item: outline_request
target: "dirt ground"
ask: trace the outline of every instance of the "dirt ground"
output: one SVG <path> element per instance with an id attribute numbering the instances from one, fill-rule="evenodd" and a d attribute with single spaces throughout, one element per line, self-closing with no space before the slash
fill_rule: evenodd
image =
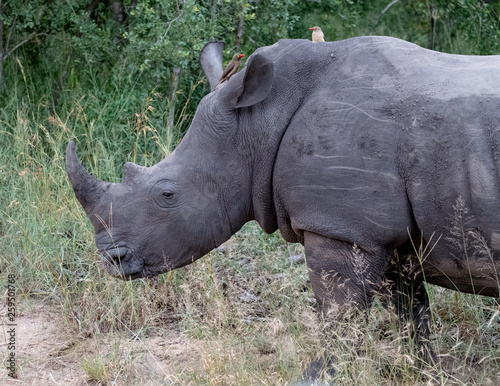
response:
<path id="1" fill-rule="evenodd" d="M 181 373 L 185 369 L 192 373 L 201 363 L 198 346 L 180 332 L 173 329 L 163 329 L 141 337 L 121 332 L 98 334 L 89 337 L 78 333 L 78 328 L 70 328 L 68 322 L 61 320 L 61 312 L 47 310 L 48 307 L 37 304 L 22 305 L 15 320 L 15 354 L 18 371 L 18 379 L 13 379 L 7 375 L 6 362 L 9 353 L 8 342 L 10 338 L 6 307 L 4 303 L 0 303 L 1 332 L 0 337 L 0 355 L 2 359 L 2 365 L 0 369 L 0 385 L 99 385 L 103 383 L 122 385 L 139 385 L 179 384 L 176 374 Z"/>

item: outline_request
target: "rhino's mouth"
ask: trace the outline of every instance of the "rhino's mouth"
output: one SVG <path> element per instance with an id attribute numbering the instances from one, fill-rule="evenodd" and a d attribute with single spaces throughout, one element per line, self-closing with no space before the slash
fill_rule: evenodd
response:
<path id="1" fill-rule="evenodd" d="M 131 280 L 142 277 L 144 276 L 143 269 L 144 264 L 142 260 L 134 258 L 134 253 L 129 248 L 122 246 L 121 247 L 115 246 L 116 247 L 100 250 L 99 254 L 101 258 L 100 262 L 111 277 L 119 278 L 127 280 Z"/>
<path id="2" fill-rule="evenodd" d="M 100 250 L 99 252 L 100 258 L 100 263 L 110 276 L 124 280 L 133 280 L 141 278 L 152 277 L 156 276 L 161 273 L 171 270 L 173 268 L 166 262 L 159 267 L 147 265 L 144 260 L 144 259 L 138 256 L 130 249 L 124 246 L 116 247 Z"/>

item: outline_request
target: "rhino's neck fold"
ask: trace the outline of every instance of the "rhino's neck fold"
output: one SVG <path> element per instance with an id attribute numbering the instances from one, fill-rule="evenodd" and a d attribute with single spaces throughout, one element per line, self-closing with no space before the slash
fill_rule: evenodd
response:
<path id="1" fill-rule="evenodd" d="M 281 142 L 288 127 L 302 103 L 303 95 L 299 97 L 291 98 L 290 102 L 286 108 L 280 107 L 282 113 L 278 114 L 270 119 L 267 117 L 263 117 L 263 121 L 268 123 L 264 126 L 253 128 L 261 132 L 255 136 L 263 139 L 256 144 L 256 151 L 259 155 L 255 157 L 255 163 L 253 166 L 253 176 L 252 197 L 253 217 L 259 224 L 266 233 L 273 233 L 278 229 L 277 210 L 274 202 L 273 181 L 275 163 L 279 150 Z M 261 110 L 266 111 L 266 114 L 270 114 L 277 109 L 272 97 Z"/>

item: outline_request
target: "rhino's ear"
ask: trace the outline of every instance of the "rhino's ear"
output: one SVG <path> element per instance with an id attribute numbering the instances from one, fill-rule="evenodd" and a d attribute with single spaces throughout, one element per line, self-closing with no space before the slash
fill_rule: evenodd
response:
<path id="1" fill-rule="evenodd" d="M 207 43 L 203 48 L 200 54 L 199 60 L 202 68 L 211 86 L 211 90 L 213 91 L 217 84 L 223 72 L 223 53 L 224 41 L 213 41 Z"/>
<path id="2" fill-rule="evenodd" d="M 257 53 L 251 56 L 244 70 L 230 78 L 224 90 L 224 99 L 230 108 L 239 108 L 252 106 L 264 100 L 268 95 L 272 86 L 274 73 L 273 62 L 261 54 Z"/>

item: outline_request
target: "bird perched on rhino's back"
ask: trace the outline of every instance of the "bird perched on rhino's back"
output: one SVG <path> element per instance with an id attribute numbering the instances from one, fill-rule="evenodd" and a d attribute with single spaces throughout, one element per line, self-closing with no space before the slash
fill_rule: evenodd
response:
<path id="1" fill-rule="evenodd" d="M 233 57 L 224 70 L 221 77 L 219 81 L 219 83 L 223 83 L 225 81 L 229 80 L 229 78 L 237 72 L 240 65 L 240 59 L 244 57 L 246 55 L 237 53 Z"/>
<path id="2" fill-rule="evenodd" d="M 320 27 L 316 26 L 315 27 L 309 28 L 309 30 L 313 30 L 312 35 L 312 41 L 315 42 L 324 42 L 324 35 Z"/>

